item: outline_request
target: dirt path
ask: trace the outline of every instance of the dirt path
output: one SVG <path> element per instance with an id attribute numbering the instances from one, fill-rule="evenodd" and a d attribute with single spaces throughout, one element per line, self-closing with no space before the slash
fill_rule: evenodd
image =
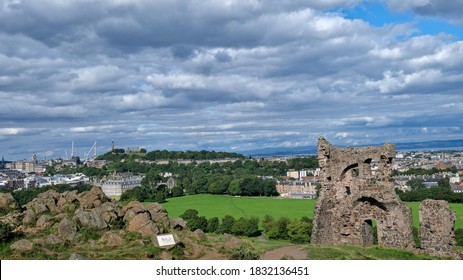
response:
<path id="1" fill-rule="evenodd" d="M 284 247 L 278 248 L 267 252 L 262 255 L 261 258 L 263 260 L 277 260 L 286 259 L 303 260 L 307 258 L 307 252 L 305 248 L 301 246 L 286 246 Z"/>

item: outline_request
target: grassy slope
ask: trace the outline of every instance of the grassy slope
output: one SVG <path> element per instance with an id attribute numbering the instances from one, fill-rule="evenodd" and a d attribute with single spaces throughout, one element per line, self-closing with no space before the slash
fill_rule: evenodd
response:
<path id="1" fill-rule="evenodd" d="M 236 197 L 221 195 L 207 195 L 193 195 L 181 197 L 171 198 L 163 205 L 167 210 L 170 217 L 177 217 L 183 213 L 186 209 L 195 209 L 199 211 L 199 215 L 205 216 L 208 218 L 216 216 L 220 218 L 226 215 L 234 216 L 235 218 L 256 216 L 260 218 L 268 214 L 276 218 L 284 216 L 290 218 L 299 218 L 305 216 L 312 218 L 316 200 L 288 199 L 261 197 Z M 455 228 L 463 228 L 463 204 L 450 204 L 452 210 L 456 213 L 457 219 L 455 224 Z M 414 226 L 418 227 L 419 224 L 418 215 L 419 202 L 408 202 L 407 204 L 413 209 L 413 220 Z"/>

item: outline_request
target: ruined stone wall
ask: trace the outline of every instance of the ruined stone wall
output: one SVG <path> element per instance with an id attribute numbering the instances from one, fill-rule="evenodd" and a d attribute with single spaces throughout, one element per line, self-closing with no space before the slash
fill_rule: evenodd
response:
<path id="1" fill-rule="evenodd" d="M 391 144 L 386 144 L 380 147 L 347 148 L 334 147 L 324 138 L 320 137 L 318 143 L 318 159 L 321 170 L 320 179 L 321 186 L 320 195 L 315 209 L 312 242 L 322 244 L 348 244 L 364 246 L 373 245 L 373 224 L 376 223 L 378 236 L 378 244 L 388 247 L 410 248 L 413 244 L 411 209 L 400 201 L 394 190 L 391 174 L 392 173 L 391 164 L 395 154 L 395 146 Z"/>
<path id="2" fill-rule="evenodd" d="M 454 225 L 456 218 L 455 214 L 450 208 L 447 201 L 426 199 L 428 200 L 421 201 L 419 210 L 421 243 L 421 247 L 427 254 L 438 256 L 449 256 L 452 252 L 452 247 L 456 244 L 454 232 Z"/>

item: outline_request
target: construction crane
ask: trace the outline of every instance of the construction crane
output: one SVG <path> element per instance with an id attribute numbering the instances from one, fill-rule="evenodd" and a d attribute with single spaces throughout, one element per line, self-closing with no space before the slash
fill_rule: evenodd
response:
<path id="1" fill-rule="evenodd" d="M 97 146 L 97 142 L 95 141 L 94 143 L 87 153 L 84 154 L 84 160 L 87 161 L 91 160 L 92 159 L 96 158 L 97 154 L 96 148 Z M 89 157 L 92 151 L 93 149 L 93 157 L 90 159 Z"/>

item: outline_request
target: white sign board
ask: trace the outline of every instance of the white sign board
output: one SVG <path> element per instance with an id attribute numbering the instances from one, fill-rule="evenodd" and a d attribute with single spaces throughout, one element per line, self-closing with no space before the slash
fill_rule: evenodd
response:
<path id="1" fill-rule="evenodd" d="M 164 235 L 158 235 L 157 238 L 159 246 L 168 246 L 175 245 L 176 243 L 172 234 L 168 234 Z"/>

